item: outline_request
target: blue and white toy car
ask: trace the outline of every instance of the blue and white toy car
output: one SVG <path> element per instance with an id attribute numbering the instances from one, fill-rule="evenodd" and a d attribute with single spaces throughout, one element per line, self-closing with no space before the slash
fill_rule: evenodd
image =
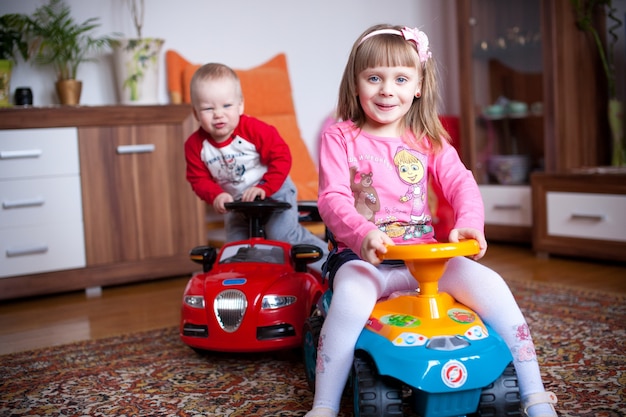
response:
<path id="1" fill-rule="evenodd" d="M 410 409 L 421 417 L 493 416 L 520 416 L 519 389 L 510 351 L 505 342 L 470 309 L 454 300 L 449 294 L 438 292 L 438 281 L 449 257 L 475 255 L 479 250 L 478 244 L 474 239 L 457 243 L 389 246 L 384 259 L 402 259 L 419 282 L 419 292 L 396 294 L 377 303 L 357 342 L 350 382 L 353 394 L 355 417 L 379 417 L 402 416 Z M 322 298 L 314 315 L 306 321 L 304 333 L 304 357 L 307 380 L 313 390 L 319 333 L 332 296 L 329 289 Z"/>

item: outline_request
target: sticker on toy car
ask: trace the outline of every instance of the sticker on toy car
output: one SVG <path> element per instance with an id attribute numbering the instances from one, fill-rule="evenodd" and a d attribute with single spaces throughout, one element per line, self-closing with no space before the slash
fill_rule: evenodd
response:
<path id="1" fill-rule="evenodd" d="M 411 315 L 401 314 L 390 314 L 384 316 L 380 319 L 382 323 L 393 326 L 398 327 L 406 328 L 413 327 L 418 327 L 421 323 L 419 318 Z"/>
<path id="2" fill-rule="evenodd" d="M 451 388 L 458 388 L 464 385 L 467 380 L 467 370 L 465 366 L 460 362 L 456 360 L 451 360 L 443 366 L 441 373 L 441 378 L 445 385 Z"/>
<path id="3" fill-rule="evenodd" d="M 456 308 L 452 308 L 447 313 L 450 318 L 451 319 L 458 323 L 464 324 L 473 323 L 476 319 L 476 315 L 470 311 L 462 309 Z"/>

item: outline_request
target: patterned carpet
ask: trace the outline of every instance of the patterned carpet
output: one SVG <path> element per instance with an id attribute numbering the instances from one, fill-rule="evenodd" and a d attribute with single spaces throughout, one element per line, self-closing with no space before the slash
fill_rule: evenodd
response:
<path id="1" fill-rule="evenodd" d="M 304 372 L 298 352 L 283 352 L 259 354 L 197 354 L 179 341 L 175 327 L 160 330 L 7 355 L 0 356 L 0 416 L 227 416 L 234 417 L 303 416 L 311 404 L 312 397 L 304 377 Z M 542 363 L 542 370 L 547 387 L 559 396 L 558 411 L 564 417 L 626 417 L 626 296 L 582 291 L 544 284 L 512 282 L 511 286 L 529 321 Z M 350 401 L 345 398 L 342 416 L 352 415 Z"/>

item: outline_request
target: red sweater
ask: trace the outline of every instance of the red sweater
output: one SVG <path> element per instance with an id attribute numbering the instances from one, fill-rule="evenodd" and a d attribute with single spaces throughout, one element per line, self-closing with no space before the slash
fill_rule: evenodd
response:
<path id="1" fill-rule="evenodd" d="M 185 143 L 185 155 L 187 164 L 186 177 L 195 193 L 203 200 L 211 205 L 217 195 L 223 192 L 229 193 L 236 199 L 240 198 L 243 191 L 253 185 L 264 189 L 268 198 L 280 189 L 290 171 L 292 160 L 288 146 L 274 127 L 247 115 L 242 115 L 239 123 L 230 139 L 222 143 L 216 143 L 207 132 L 200 128 L 188 137 Z"/>

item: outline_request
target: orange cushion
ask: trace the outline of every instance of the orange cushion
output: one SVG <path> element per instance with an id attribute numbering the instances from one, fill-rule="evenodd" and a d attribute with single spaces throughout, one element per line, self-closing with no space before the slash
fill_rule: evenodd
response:
<path id="1" fill-rule="evenodd" d="M 286 57 L 282 52 L 261 65 L 248 69 L 234 69 L 240 78 L 244 99 L 245 113 L 258 118 L 271 125 L 275 126 L 290 148 L 293 160 L 290 174 L 297 187 L 299 200 L 317 200 L 318 192 L 318 175 L 317 168 L 301 136 L 297 122 L 292 96 Z M 200 65 L 189 63 L 177 53 L 171 50 L 166 52 L 168 87 L 171 99 L 175 102 L 176 97 L 181 97 L 183 103 L 190 103 L 190 96 L 189 89 L 191 78 Z"/>

